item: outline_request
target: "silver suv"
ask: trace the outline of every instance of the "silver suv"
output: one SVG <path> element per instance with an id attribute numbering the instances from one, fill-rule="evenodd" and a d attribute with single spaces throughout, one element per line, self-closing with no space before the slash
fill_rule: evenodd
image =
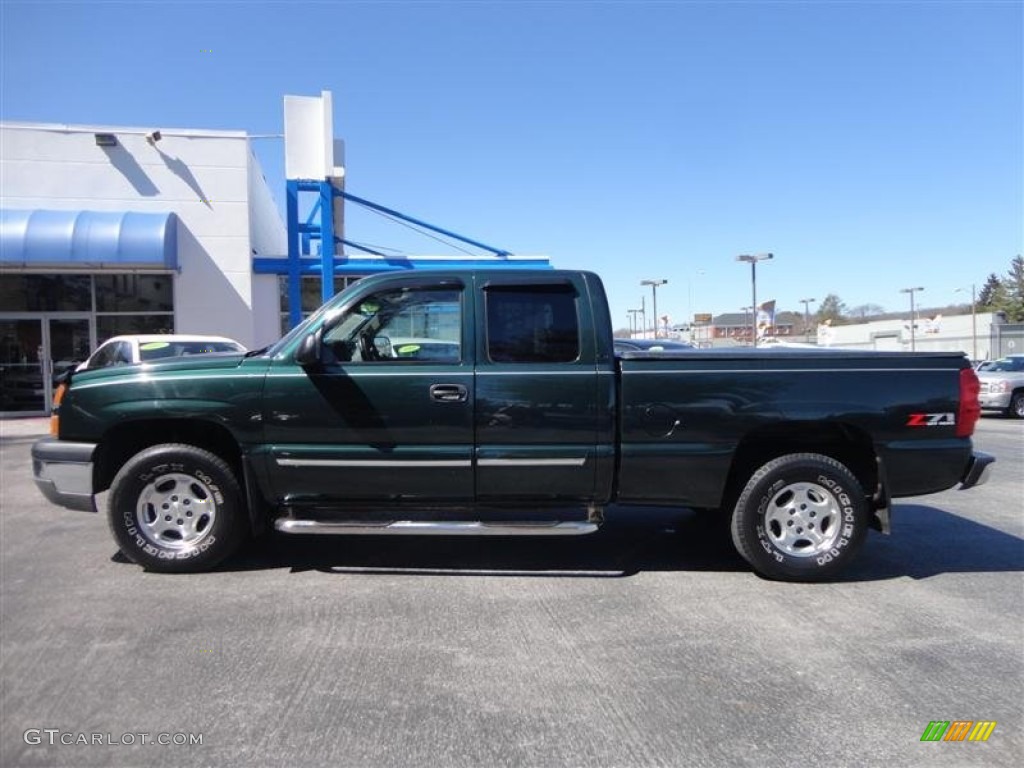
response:
<path id="1" fill-rule="evenodd" d="M 1014 354 L 991 362 L 978 372 L 980 383 L 979 403 L 983 410 L 997 410 L 1016 418 L 1024 418 L 1024 354 Z"/>

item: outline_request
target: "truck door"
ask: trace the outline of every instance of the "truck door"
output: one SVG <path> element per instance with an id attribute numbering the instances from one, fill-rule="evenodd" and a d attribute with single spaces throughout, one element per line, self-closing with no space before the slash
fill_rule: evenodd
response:
<path id="1" fill-rule="evenodd" d="M 269 467 L 276 497 L 283 503 L 333 506 L 350 502 L 383 503 L 434 501 L 473 501 L 473 353 L 467 317 L 474 309 L 461 280 L 408 278 L 357 294 L 322 325 L 320 365 L 304 368 L 290 360 L 276 361 L 267 379 L 264 416 Z"/>
<path id="2" fill-rule="evenodd" d="M 481 275 L 477 294 L 476 437 L 476 496 L 479 501 L 497 503 L 529 499 L 557 503 L 593 500 L 597 467 L 605 462 L 598 445 L 599 422 L 606 419 L 608 408 L 599 395 L 595 343 L 584 281 L 569 275 L 540 278 L 491 277 Z"/>

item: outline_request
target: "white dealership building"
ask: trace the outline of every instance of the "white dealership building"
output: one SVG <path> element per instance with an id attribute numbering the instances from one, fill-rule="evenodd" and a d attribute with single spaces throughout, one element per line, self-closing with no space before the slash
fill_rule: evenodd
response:
<path id="1" fill-rule="evenodd" d="M 86 356 L 103 339 L 122 333 L 164 332 L 222 334 L 252 346 L 277 338 L 280 328 L 278 277 L 253 273 L 253 256 L 286 253 L 286 229 L 245 132 L 198 130 L 160 130 L 114 126 L 1 123 L 0 128 L 0 363 L 4 398 L 0 411 L 44 411 L 49 405 L 52 383 L 45 374 L 32 393 L 13 385 L 30 381 L 33 373 Z"/>
<path id="2" fill-rule="evenodd" d="M 0 416 L 45 413 L 51 407 L 55 376 L 113 335 L 166 332 L 226 335 L 254 349 L 272 342 L 292 322 L 351 281 L 375 272 L 443 266 L 550 267 L 547 258 L 518 257 L 502 252 L 497 257 L 400 257 L 348 252 L 343 230 L 343 199 L 373 204 L 345 194 L 340 143 L 334 139 L 329 91 L 315 97 L 285 96 L 284 149 L 289 200 L 301 190 L 315 189 L 328 201 L 326 218 L 289 207 L 287 223 L 274 200 L 252 146 L 257 138 L 241 131 L 0 122 Z M 335 244 L 326 257 L 317 238 L 323 230 Z M 332 285 L 322 291 L 323 276 L 333 276 Z"/>

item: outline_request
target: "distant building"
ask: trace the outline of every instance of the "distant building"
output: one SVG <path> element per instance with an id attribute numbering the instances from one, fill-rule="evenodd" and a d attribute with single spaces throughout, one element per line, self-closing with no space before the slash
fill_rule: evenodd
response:
<path id="1" fill-rule="evenodd" d="M 1024 350 L 1024 327 L 1003 324 L 1001 315 L 990 313 L 977 313 L 973 320 L 971 314 L 947 316 L 918 316 L 914 329 L 913 349 L 917 351 L 957 351 L 982 360 Z M 803 316 L 793 312 L 779 312 L 775 326 L 767 336 L 795 342 L 807 341 L 818 346 L 841 348 L 900 351 L 911 351 L 911 332 L 909 318 L 880 320 L 840 325 L 817 325 L 805 333 Z M 751 318 L 749 313 L 726 313 L 712 317 L 711 324 L 692 327 L 693 340 L 703 347 L 751 346 Z"/>
<path id="2" fill-rule="evenodd" d="M 972 318 L 971 314 L 947 316 L 919 316 L 913 328 L 913 348 L 917 351 L 960 351 L 973 358 L 984 360 L 1007 353 L 994 340 L 998 339 L 1002 316 L 991 313 L 978 313 Z M 818 326 L 817 345 L 837 348 L 851 348 L 900 351 L 910 351 L 912 346 L 910 317 L 827 327 Z"/>
<path id="3" fill-rule="evenodd" d="M 701 334 L 710 342 L 709 346 L 725 346 L 752 345 L 752 321 L 750 313 L 725 313 L 713 317 L 711 325 Z M 770 337 L 774 336 L 788 338 L 793 336 L 795 332 L 795 325 L 792 314 L 787 312 L 779 312 L 775 319 L 775 325 L 769 329 L 765 335 Z"/>

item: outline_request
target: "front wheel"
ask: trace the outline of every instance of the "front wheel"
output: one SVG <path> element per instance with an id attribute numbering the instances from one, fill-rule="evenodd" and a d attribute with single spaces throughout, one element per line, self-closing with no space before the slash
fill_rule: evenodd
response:
<path id="1" fill-rule="evenodd" d="M 769 578 L 791 581 L 818 581 L 830 578 L 850 563 L 865 538 L 870 516 L 867 499 L 858 481 L 845 465 L 827 456 L 809 453 L 784 455 L 765 464 L 752 475 L 740 495 L 733 512 L 731 524 L 732 539 L 737 550 L 757 572 Z"/>
<path id="2" fill-rule="evenodd" d="M 1024 419 L 1024 392 L 1015 392 L 1012 396 L 1010 404 L 1007 413 L 1012 418 Z"/>
<path id="3" fill-rule="evenodd" d="M 179 444 L 164 444 L 148 448 L 135 455 L 121 469 L 112 482 L 108 514 L 111 530 L 122 551 L 128 558 L 150 570 L 165 572 L 195 572 L 211 568 L 232 553 L 244 538 L 244 507 L 238 481 L 228 464 L 214 454 L 194 446 Z"/>

